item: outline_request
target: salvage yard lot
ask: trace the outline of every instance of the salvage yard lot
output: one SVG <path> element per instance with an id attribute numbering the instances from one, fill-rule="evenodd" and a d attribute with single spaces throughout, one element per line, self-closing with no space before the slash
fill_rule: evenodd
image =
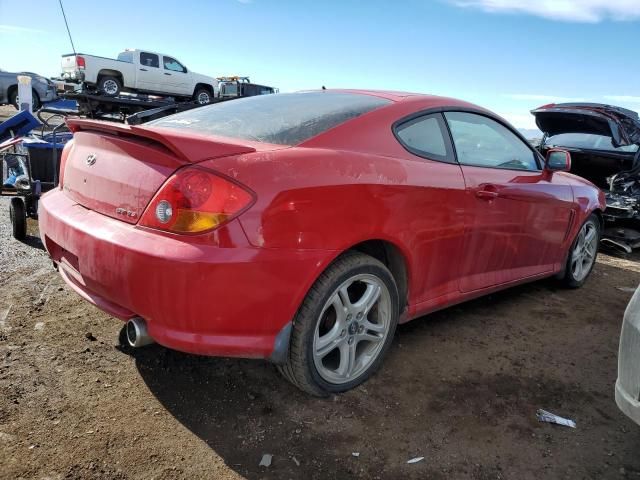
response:
<path id="1" fill-rule="evenodd" d="M 618 337 L 624 308 L 640 278 L 640 263 L 603 256 L 583 290 L 559 290 L 551 280 L 519 287 L 431 315 L 400 327 L 387 361 L 371 381 L 349 393 L 324 400 L 306 396 L 279 376 L 274 367 L 264 362 L 196 357 L 153 346 L 133 352 L 117 346 L 120 322 L 95 309 L 66 287 L 51 265 L 37 237 L 37 225 L 32 221 L 27 245 L 11 239 L 7 199 L 0 200 L 0 475 L 4 478 L 244 478 L 532 478 L 640 478 L 640 430 L 617 410 L 613 398 Z M 576 419 L 577 430 L 536 422 L 535 414 L 539 407 Z M 257 466 L 264 452 L 275 455 L 270 468 Z M 406 461 L 422 455 L 426 460 L 412 465 Z"/>

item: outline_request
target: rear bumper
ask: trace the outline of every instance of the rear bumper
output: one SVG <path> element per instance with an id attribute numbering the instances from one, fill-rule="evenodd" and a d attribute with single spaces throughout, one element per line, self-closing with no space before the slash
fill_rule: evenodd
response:
<path id="1" fill-rule="evenodd" d="M 44 244 L 66 282 L 85 299 L 108 313 L 123 320 L 139 315 L 146 320 L 149 332 L 156 342 L 173 349 L 205 355 L 268 358 L 274 356 L 274 344 L 282 344 L 281 332 L 286 330 L 304 296 L 317 276 L 334 257 L 334 252 L 263 249 L 250 246 L 239 223 L 234 221 L 206 236 L 190 237 L 165 235 L 116 220 L 86 209 L 75 203 L 57 188 L 43 196 L 39 206 L 40 233 Z"/>
<path id="2" fill-rule="evenodd" d="M 79 83 L 85 80 L 85 73 L 79 70 L 73 70 L 71 71 L 65 71 L 61 73 L 61 78 L 67 81 Z"/>

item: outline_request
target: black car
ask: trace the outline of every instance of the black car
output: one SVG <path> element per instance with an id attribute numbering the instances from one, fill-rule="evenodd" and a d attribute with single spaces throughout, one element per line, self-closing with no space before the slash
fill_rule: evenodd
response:
<path id="1" fill-rule="evenodd" d="M 606 223 L 602 240 L 605 244 L 628 253 L 640 246 L 640 119 L 637 112 L 609 105 L 590 103 L 564 103 L 546 105 L 532 111 L 538 126 L 544 135 L 539 148 L 543 156 L 549 148 L 559 147 L 570 151 L 572 160 L 571 172 L 589 180 L 605 192 L 607 205 L 604 217 Z"/>

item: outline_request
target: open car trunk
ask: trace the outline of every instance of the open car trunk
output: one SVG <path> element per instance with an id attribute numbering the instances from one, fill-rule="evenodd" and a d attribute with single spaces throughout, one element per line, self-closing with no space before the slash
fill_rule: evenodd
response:
<path id="1" fill-rule="evenodd" d="M 605 244 L 630 253 L 632 249 L 640 246 L 640 119 L 637 113 L 623 108 L 600 104 L 582 103 L 549 104 L 532 111 L 538 126 L 545 135 L 539 149 L 544 156 L 548 149 L 556 147 L 570 151 L 572 160 L 571 172 L 589 180 L 604 191 L 607 199 L 607 208 L 605 214 L 606 226 L 603 238 Z"/>

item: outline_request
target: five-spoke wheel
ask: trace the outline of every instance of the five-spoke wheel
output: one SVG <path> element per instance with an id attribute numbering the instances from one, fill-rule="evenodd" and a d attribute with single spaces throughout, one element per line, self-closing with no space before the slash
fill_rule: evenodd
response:
<path id="1" fill-rule="evenodd" d="M 308 294 L 294 321 L 288 362 L 279 368 L 283 374 L 298 387 L 309 393 L 320 396 L 348 390 L 365 381 L 379 366 L 393 338 L 399 313 L 398 291 L 393 276 L 384 264 L 372 257 L 358 252 L 349 252 L 336 260 L 318 279 Z"/>
<path id="2" fill-rule="evenodd" d="M 594 267 L 599 247 L 601 226 L 599 218 L 595 215 L 591 215 L 582 226 L 570 249 L 564 274 L 562 278 L 564 284 L 572 288 L 580 287 L 584 283 Z"/>
<path id="3" fill-rule="evenodd" d="M 321 377 L 327 381 L 336 384 L 346 383 L 357 377 L 370 366 L 377 357 L 386 339 L 391 319 L 391 299 L 389 291 L 385 284 L 376 275 L 362 274 L 350 278 L 337 288 L 325 305 L 316 326 L 313 343 L 314 364 Z"/>

